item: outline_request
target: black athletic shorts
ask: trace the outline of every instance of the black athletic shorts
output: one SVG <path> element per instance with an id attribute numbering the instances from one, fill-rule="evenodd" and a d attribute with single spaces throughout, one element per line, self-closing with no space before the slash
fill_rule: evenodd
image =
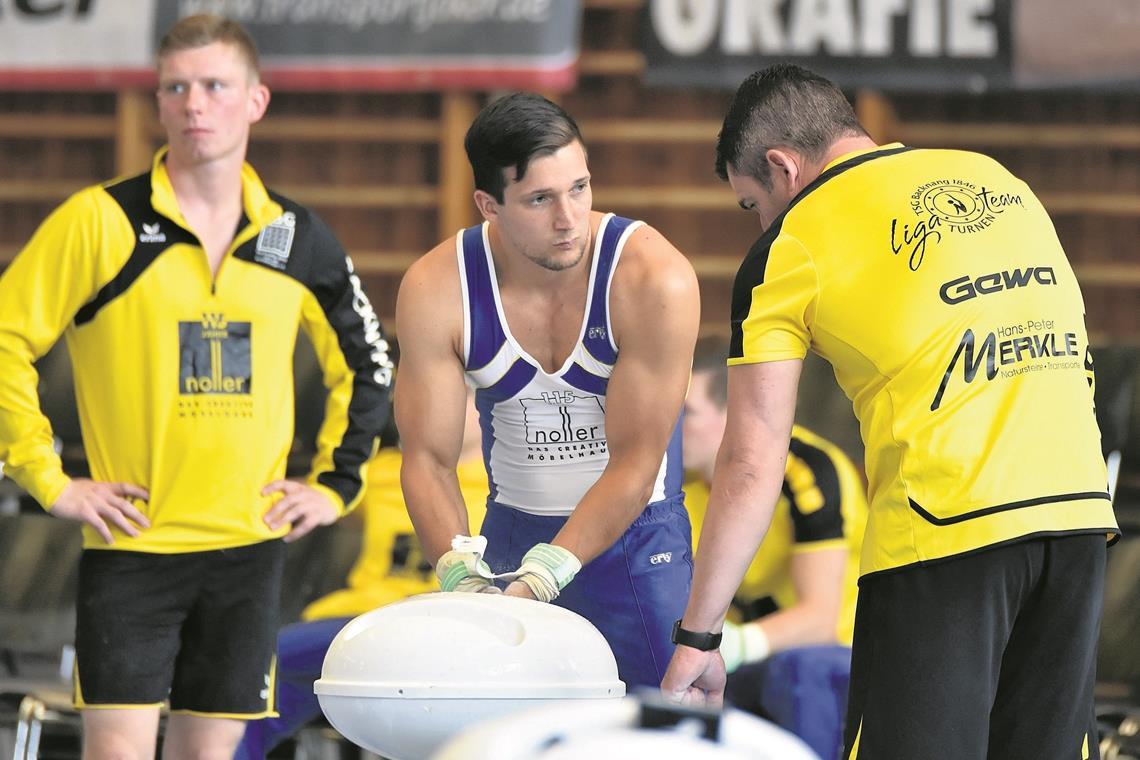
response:
<path id="1" fill-rule="evenodd" d="M 861 580 L 856 615 L 844 757 L 853 760 L 1092 760 L 1099 758 L 1093 692 L 1106 556 L 1105 534 L 1034 538 L 941 561 L 868 576 Z"/>
<path id="2" fill-rule="evenodd" d="M 98 549 L 85 551 L 81 557 L 77 608 L 74 701 L 78 708 L 153 707 L 169 700 L 171 711 L 243 719 L 275 716 L 275 651 L 282 572 L 285 554 L 283 541 L 274 540 L 248 546 L 175 555 Z"/>

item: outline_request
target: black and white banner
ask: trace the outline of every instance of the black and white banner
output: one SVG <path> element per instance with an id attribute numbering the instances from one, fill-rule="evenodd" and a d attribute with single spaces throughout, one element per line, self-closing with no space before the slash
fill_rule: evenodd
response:
<path id="1" fill-rule="evenodd" d="M 1132 0 L 873 0 L 647 0 L 643 11 L 641 47 L 647 58 L 646 81 L 651 85 L 732 89 L 754 71 L 776 62 L 792 62 L 810 68 L 844 86 L 900 90 L 948 91 L 1084 85 L 1140 87 L 1140 4 Z"/>
<path id="2" fill-rule="evenodd" d="M 525 88 L 561 92 L 575 87 L 583 0 L 0 0 L 0 88 L 111 87 L 153 84 L 153 54 L 158 37 L 178 17 L 210 10 L 241 20 L 262 49 L 266 80 L 277 88 L 411 90 Z M 756 68 L 787 60 L 808 66 L 848 87 L 933 91 L 1076 86 L 1140 88 L 1140 2 L 1134 0 L 683 0 L 643 0 L 640 46 L 647 58 L 646 81 L 651 85 L 732 89 Z"/>
<path id="3" fill-rule="evenodd" d="M 152 82 L 154 49 L 163 32 L 180 17 L 203 12 L 215 12 L 241 21 L 258 43 L 266 80 L 273 86 L 288 89 L 354 89 L 407 90 L 525 88 L 561 91 L 575 85 L 581 21 L 581 0 L 149 0 L 0 0 L 0 87 L 111 86 Z"/>

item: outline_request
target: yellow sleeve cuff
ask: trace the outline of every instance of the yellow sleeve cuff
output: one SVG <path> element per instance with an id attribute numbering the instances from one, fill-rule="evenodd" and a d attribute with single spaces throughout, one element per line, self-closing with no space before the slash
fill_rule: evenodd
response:
<path id="1" fill-rule="evenodd" d="M 60 470 L 42 474 L 34 479 L 28 490 L 30 494 L 41 505 L 44 510 L 49 512 L 64 490 L 72 480 Z"/>

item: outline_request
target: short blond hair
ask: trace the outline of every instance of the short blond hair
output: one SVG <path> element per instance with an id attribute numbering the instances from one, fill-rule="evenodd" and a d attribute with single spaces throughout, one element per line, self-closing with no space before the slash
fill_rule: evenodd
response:
<path id="1" fill-rule="evenodd" d="M 252 77 L 257 80 L 260 76 L 259 55 L 256 44 L 247 31 L 237 22 L 225 17 L 214 14 L 199 14 L 182 18 L 172 26 L 162 38 L 157 49 L 156 59 L 159 62 L 170 53 L 207 46 L 216 42 L 223 42 L 234 46 L 249 67 Z"/>

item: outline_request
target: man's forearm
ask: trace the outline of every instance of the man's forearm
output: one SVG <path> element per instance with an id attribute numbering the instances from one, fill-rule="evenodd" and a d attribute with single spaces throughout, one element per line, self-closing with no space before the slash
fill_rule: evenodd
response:
<path id="1" fill-rule="evenodd" d="M 781 610 L 753 622 L 762 626 L 769 641 L 773 652 L 795 647 L 837 643 L 836 631 L 837 623 L 835 615 L 828 615 L 822 610 L 802 605 L 797 605 L 785 610 Z"/>
<path id="2" fill-rule="evenodd" d="M 653 492 L 653 478 L 656 474 L 656 467 L 650 476 L 646 477 L 643 466 L 611 460 L 605 471 L 583 497 L 562 529 L 551 542 L 570 551 L 584 564 L 603 553 L 619 539 L 644 509 Z"/>
<path id="3" fill-rule="evenodd" d="M 468 534 L 469 530 L 466 507 L 463 501 L 454 468 L 449 469 L 422 465 L 410 464 L 405 460 L 401 472 L 401 480 L 408 512 L 426 557 L 433 564 L 451 548 L 451 539 L 458 534 Z"/>
<path id="4" fill-rule="evenodd" d="M 700 546 L 695 559 L 694 582 L 684 620 L 686 629 L 701 631 L 718 629 L 769 525 L 782 477 L 782 467 L 775 475 L 765 470 L 775 470 L 775 461 L 763 468 L 758 457 L 729 455 L 719 460 L 702 529 Z"/>

